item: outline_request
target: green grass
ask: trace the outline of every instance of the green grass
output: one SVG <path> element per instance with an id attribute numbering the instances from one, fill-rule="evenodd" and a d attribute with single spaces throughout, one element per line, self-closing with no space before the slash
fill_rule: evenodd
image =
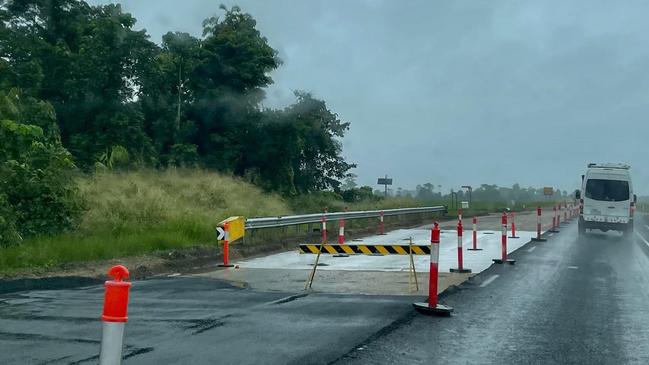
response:
<path id="1" fill-rule="evenodd" d="M 241 215 L 245 217 L 271 216 L 329 211 L 386 209 L 436 205 L 449 205 L 448 201 L 422 202 L 408 197 L 381 199 L 348 204 L 332 193 L 317 193 L 297 197 L 287 200 L 277 195 L 267 193 L 239 178 L 196 169 L 163 171 L 147 170 L 128 172 L 111 172 L 80 176 L 77 181 L 87 208 L 80 223 L 73 232 L 55 236 L 30 238 L 17 246 L 0 249 L 0 274 L 9 274 L 26 269 L 55 267 L 67 263 L 107 259 L 147 254 L 155 251 L 215 244 L 214 228 L 216 223 L 230 216 Z M 254 243 L 293 238 L 306 235 L 307 225 L 282 229 L 257 230 L 247 242 Z M 415 224 L 433 219 L 432 215 L 386 216 L 386 226 L 399 226 Z M 347 222 L 347 233 L 375 232 L 379 220 L 373 218 Z M 505 207 L 505 203 L 474 202 L 473 209 L 465 212 L 466 216 Z M 329 222 L 330 228 L 334 233 L 338 222 Z M 457 212 L 450 210 L 449 215 L 454 216 Z M 532 209 L 537 204 L 528 204 Z M 311 235 L 317 239 L 319 233 Z"/>
<path id="2" fill-rule="evenodd" d="M 0 249 L 0 272 L 6 273 L 23 268 L 47 267 L 73 262 L 105 259 L 143 254 L 161 250 L 213 243 L 215 224 L 231 215 L 255 216 L 280 215 L 290 212 L 288 204 L 277 195 L 269 194 L 237 178 L 200 170 L 169 170 L 164 172 L 144 170 L 130 173 L 104 173 L 78 178 L 79 188 L 88 208 L 75 232 L 56 236 L 31 238 L 14 247 Z"/>
<path id="3" fill-rule="evenodd" d="M 337 199 L 335 194 L 312 194 L 286 200 L 277 195 L 264 192 L 258 188 L 236 177 L 196 169 L 188 170 L 179 169 L 166 171 L 146 170 L 127 172 L 111 172 L 80 176 L 77 181 L 79 189 L 87 208 L 80 223 L 73 232 L 55 236 L 30 238 L 17 246 L 0 249 L 0 273 L 7 274 L 25 269 L 54 267 L 67 263 L 107 259 L 145 254 L 157 251 L 201 245 L 215 245 L 214 227 L 216 223 L 230 216 L 241 215 L 247 217 L 287 215 L 293 213 L 310 213 L 323 211 L 326 207 L 331 211 L 342 211 L 347 206 L 350 210 L 383 209 L 418 206 L 423 204 L 413 199 L 397 198 L 349 204 Z M 257 238 L 266 241 L 285 237 L 283 230 L 268 230 L 257 234 Z M 364 222 L 350 223 L 350 228 L 363 226 Z M 367 225 L 376 224 L 368 221 Z"/>

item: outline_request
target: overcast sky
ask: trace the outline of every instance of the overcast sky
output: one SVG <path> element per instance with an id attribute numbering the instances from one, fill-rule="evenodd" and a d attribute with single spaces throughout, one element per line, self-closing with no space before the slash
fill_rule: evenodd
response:
<path id="1" fill-rule="evenodd" d="M 122 7 L 139 19 L 136 28 L 145 28 L 156 43 L 166 31 L 185 31 L 200 37 L 202 19 L 219 12 L 218 4 L 237 5 L 257 19 L 259 29 L 285 63 L 271 75 L 276 83 L 267 91 L 267 106 L 283 106 L 293 101 L 292 90 L 306 90 L 325 100 L 329 107 L 352 125 L 343 141 L 345 158 L 357 164 L 358 183 L 375 186 L 377 177 L 387 174 L 394 178 L 395 185 L 408 189 L 425 182 L 443 185 L 445 191 L 466 184 L 494 183 L 509 186 L 516 181 L 524 186 L 558 186 L 569 191 L 579 186 L 580 176 L 589 161 L 630 162 L 637 193 L 648 194 L 647 141 L 649 137 L 649 1 L 482 1 L 280 0 L 273 1 L 163 0 L 125 0 Z"/>

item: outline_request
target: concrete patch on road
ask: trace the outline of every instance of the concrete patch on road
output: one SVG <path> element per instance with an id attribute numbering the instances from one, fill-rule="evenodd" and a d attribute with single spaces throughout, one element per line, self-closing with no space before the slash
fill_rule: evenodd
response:
<path id="1" fill-rule="evenodd" d="M 319 262 L 325 265 L 318 267 L 313 287 L 313 291 L 328 293 L 405 295 L 426 294 L 428 285 L 429 255 L 413 256 L 419 287 L 415 289 L 413 277 L 409 277 L 409 257 L 405 255 L 386 255 L 382 256 L 354 255 L 347 257 L 334 257 L 330 255 L 322 255 Z M 239 268 L 232 268 L 199 274 L 203 276 L 238 282 L 247 282 L 252 289 L 278 291 L 300 291 L 304 289 L 304 285 L 315 258 L 314 254 L 300 254 L 296 250 L 238 262 Z M 464 251 L 464 267 L 472 269 L 473 274 L 450 274 L 449 269 L 457 264 L 457 237 L 456 232 L 448 230 L 441 233 L 440 256 L 439 264 L 440 272 L 438 289 L 441 292 L 450 286 L 460 284 L 472 276 L 485 270 L 492 265 L 491 258 L 500 256 L 501 244 L 501 236 L 493 231 L 478 231 L 478 246 L 483 251 Z M 384 236 L 373 236 L 363 239 L 363 243 L 374 244 L 389 242 L 404 244 L 404 240 L 412 236 L 413 244 L 427 245 L 430 238 L 430 231 L 423 229 L 403 229 L 391 232 Z M 508 239 L 508 251 L 511 253 L 529 242 L 535 232 L 519 231 L 519 239 Z M 472 246 L 470 231 L 466 232 L 463 244 L 466 249 Z"/>

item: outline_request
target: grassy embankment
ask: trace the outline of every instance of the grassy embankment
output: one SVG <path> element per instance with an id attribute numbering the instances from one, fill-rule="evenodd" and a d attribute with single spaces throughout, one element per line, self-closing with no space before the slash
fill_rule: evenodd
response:
<path id="1" fill-rule="evenodd" d="M 331 212 L 349 210 L 388 209 L 427 205 L 445 205 L 449 202 L 421 202 L 408 198 L 393 198 L 349 204 L 337 199 L 330 193 L 302 196 L 287 200 L 277 195 L 266 193 L 238 178 L 200 170 L 169 170 L 163 172 L 146 170 L 126 173 L 104 173 L 78 177 L 79 190 L 88 207 L 75 231 L 57 236 L 32 238 L 15 247 L 0 248 L 0 274 L 28 268 L 45 268 L 59 266 L 66 263 L 107 259 L 145 254 L 157 251 L 204 245 L 215 245 L 214 227 L 217 222 L 234 215 L 249 217 L 321 212 L 326 208 Z M 307 225 L 282 229 L 270 229 L 259 231 L 247 240 L 248 244 L 307 237 Z M 376 231 L 378 222 L 373 218 L 346 222 L 346 231 L 349 238 Z M 414 215 L 386 217 L 386 227 L 413 225 L 431 219 L 430 215 Z M 474 202 L 473 208 L 464 212 L 465 217 L 500 210 L 506 203 Z M 329 222 L 330 235 L 337 231 L 337 222 Z M 319 242 L 319 234 L 311 232 L 311 240 Z M 450 210 L 449 216 L 456 216 L 456 211 Z"/>
<path id="2" fill-rule="evenodd" d="M 288 201 L 277 195 L 266 193 L 256 187 L 237 178 L 199 170 L 171 170 L 167 171 L 142 171 L 123 173 L 107 173 L 78 177 L 79 191 L 86 202 L 87 210 L 75 231 L 57 236 L 30 238 L 18 246 L 0 249 L 0 271 L 5 273 L 26 268 L 46 268 L 72 262 L 98 260 L 146 254 L 154 251 L 215 244 L 214 229 L 215 224 L 228 216 L 239 215 L 248 217 L 281 215 L 321 211 L 326 206 L 331 211 L 341 211 L 348 205 L 350 210 L 367 209 L 384 209 L 398 207 L 413 206 L 418 203 L 411 199 L 389 199 L 377 202 L 364 202 L 350 205 L 326 195 L 307 196 Z M 266 237 L 272 237 L 278 233 L 271 230 Z"/>

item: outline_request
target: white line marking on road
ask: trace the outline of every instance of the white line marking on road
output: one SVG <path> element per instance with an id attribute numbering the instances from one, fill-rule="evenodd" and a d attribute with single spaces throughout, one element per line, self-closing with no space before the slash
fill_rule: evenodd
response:
<path id="1" fill-rule="evenodd" d="M 578 266 L 568 266 L 568 269 L 578 269 Z"/>
<path id="2" fill-rule="evenodd" d="M 533 252 L 536 248 L 536 246 L 534 246 L 530 248 L 526 251 L 530 252 Z"/>
<path id="3" fill-rule="evenodd" d="M 481 287 L 485 287 L 491 283 L 499 277 L 499 275 L 498 274 L 494 274 L 483 282 L 480 286 Z"/>
<path id="4" fill-rule="evenodd" d="M 642 241 L 649 247 L 649 241 L 646 240 L 641 234 L 636 231 L 637 232 L 635 232 Z"/>

